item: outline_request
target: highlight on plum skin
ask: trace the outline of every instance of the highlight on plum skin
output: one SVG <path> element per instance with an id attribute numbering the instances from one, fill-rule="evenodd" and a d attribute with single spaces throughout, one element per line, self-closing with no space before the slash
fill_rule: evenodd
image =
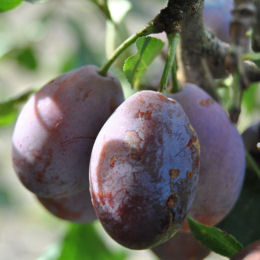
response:
<path id="1" fill-rule="evenodd" d="M 170 94 L 169 96 L 175 99 L 181 104 L 197 133 L 200 142 L 201 154 L 198 188 L 189 214 L 198 221 L 207 225 L 214 225 L 220 222 L 231 210 L 235 204 L 239 196 L 243 184 L 245 172 L 245 154 L 243 142 L 241 137 L 235 126 L 232 124 L 223 108 L 216 102 L 203 90 L 197 86 L 189 83 L 185 83 L 182 90 L 174 95 Z M 182 228 L 185 230 L 190 230 L 186 221 Z"/>
<path id="2" fill-rule="evenodd" d="M 155 246 L 167 240 L 175 234 L 186 216 L 193 199 L 198 180 L 199 160 L 199 144 L 197 135 L 182 108 L 175 100 L 169 99 L 157 92 L 151 91 L 140 91 L 122 103 L 103 126 L 95 142 L 92 152 L 90 163 L 90 190 L 94 208 L 101 223 L 110 236 L 119 243 L 126 247 L 133 249 L 143 249 Z"/>
<path id="3" fill-rule="evenodd" d="M 71 71 L 60 76 L 47 84 L 32 96 L 25 105 L 20 114 L 16 123 L 12 140 L 12 156 L 14 168 L 23 185 L 38 196 L 48 198 L 59 198 L 72 195 L 85 190 L 89 186 L 88 181 L 88 175 L 89 161 L 93 144 L 96 137 L 102 126 L 118 105 L 122 103 L 124 99 L 120 84 L 116 78 L 110 74 L 106 77 L 100 76 L 97 71 L 97 67 L 89 65 Z"/>

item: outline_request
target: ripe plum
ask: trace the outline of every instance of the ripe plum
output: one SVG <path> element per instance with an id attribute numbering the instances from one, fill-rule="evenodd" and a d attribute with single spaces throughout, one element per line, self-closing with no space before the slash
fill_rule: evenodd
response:
<path id="1" fill-rule="evenodd" d="M 90 188 L 93 205 L 97 215 L 106 231 L 119 243 L 129 248 L 136 249 L 142 249 L 154 246 L 170 238 L 180 226 L 186 215 L 191 205 L 198 179 L 199 159 L 199 144 L 197 135 L 182 108 L 175 100 L 169 99 L 157 92 L 147 90 L 136 93 L 119 106 L 101 129 L 93 147 L 90 163 Z"/>
<path id="2" fill-rule="evenodd" d="M 115 109 L 123 100 L 123 95 L 121 87 L 117 79 L 111 75 L 104 77 L 98 74 L 96 66 L 89 65 L 74 70 L 60 76 L 47 84 L 30 98 L 22 110 L 17 120 L 13 135 L 12 144 L 12 156 L 15 171 L 24 185 L 31 191 L 40 197 L 53 198 L 58 198 L 75 194 L 88 188 L 88 169 L 91 150 L 97 135 L 102 126 Z"/>
<path id="3" fill-rule="evenodd" d="M 241 190 L 245 173 L 245 153 L 242 139 L 236 128 L 231 122 L 222 107 L 209 96 L 206 92 L 195 85 L 186 83 L 183 90 L 175 94 L 169 94 L 169 96 L 177 100 L 182 106 L 188 116 L 198 135 L 201 149 L 199 178 L 199 182 L 196 194 L 189 214 L 198 221 L 207 225 L 214 225 L 221 221 L 230 211 L 237 200 Z M 184 229 L 188 229 L 187 222 Z"/>

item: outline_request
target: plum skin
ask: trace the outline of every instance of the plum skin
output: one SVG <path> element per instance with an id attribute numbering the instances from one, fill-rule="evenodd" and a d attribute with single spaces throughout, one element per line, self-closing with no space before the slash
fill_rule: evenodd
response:
<path id="1" fill-rule="evenodd" d="M 30 98 L 23 108 L 16 123 L 12 140 L 12 156 L 14 169 L 24 186 L 34 193 L 38 196 L 48 198 L 59 198 L 69 196 L 88 189 L 88 170 L 91 151 L 95 139 L 99 131 L 106 120 L 110 116 L 114 110 L 124 99 L 121 87 L 118 81 L 114 76 L 110 74 L 106 77 L 99 75 L 95 66 L 89 65 L 71 71 L 60 76 L 47 84 Z"/>
<path id="2" fill-rule="evenodd" d="M 90 191 L 94 208 L 101 223 L 109 235 L 120 244 L 131 249 L 142 249 L 154 246 L 170 238 L 180 226 L 190 207 L 198 180 L 199 158 L 199 145 L 197 135 L 180 105 L 172 99 L 168 99 L 161 94 L 153 91 L 140 91 L 121 104 L 101 129 L 93 147 L 90 163 Z"/>
<path id="3" fill-rule="evenodd" d="M 89 189 L 83 191 L 71 196 L 60 198 L 53 199 L 51 198 L 43 198 L 37 197 L 38 201 L 42 204 L 42 206 L 55 216 L 64 220 L 79 223 L 85 223 L 90 222 L 97 219 L 92 205 L 90 196 Z"/>
<path id="4" fill-rule="evenodd" d="M 161 259 L 159 260 L 200 260 L 205 258 L 210 252 L 211 251 L 201 244 L 194 238 L 192 233 L 179 231 L 175 236 L 166 242 L 158 246 L 159 247 L 155 247 L 151 250 Z"/>
<path id="5" fill-rule="evenodd" d="M 260 240 L 257 240 L 244 248 L 238 253 L 231 258 L 230 260 L 259 260 L 260 258 Z"/>
<path id="6" fill-rule="evenodd" d="M 168 95 L 177 100 L 182 106 L 189 118 L 199 137 L 201 152 L 200 161 L 199 182 L 196 194 L 189 215 L 205 225 L 214 225 L 218 223 L 230 212 L 238 198 L 242 187 L 245 173 L 245 153 L 242 139 L 235 126 L 230 121 L 227 115 L 220 105 L 211 98 L 206 92 L 195 85 L 188 83 L 183 85 L 183 90 L 175 94 Z M 188 230 L 187 222 L 183 227 L 184 230 Z"/>

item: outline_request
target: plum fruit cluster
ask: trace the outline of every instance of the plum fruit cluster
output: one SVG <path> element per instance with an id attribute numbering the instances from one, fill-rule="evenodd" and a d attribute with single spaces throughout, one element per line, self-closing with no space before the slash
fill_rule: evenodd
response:
<path id="1" fill-rule="evenodd" d="M 245 161 L 243 141 L 241 137 L 221 106 L 199 87 L 186 83 L 180 92 L 166 96 L 156 91 L 146 90 L 139 91 L 125 101 L 120 84 L 112 74 L 105 77 L 98 74 L 97 67 L 89 65 L 69 72 L 60 76 L 47 84 L 30 98 L 20 113 L 13 133 L 12 154 L 14 168 L 22 183 L 37 196 L 40 203 L 56 216 L 66 220 L 77 222 L 88 222 L 98 218 L 109 235 L 122 245 L 132 249 L 141 249 L 154 247 L 170 239 L 181 228 L 187 230 L 186 216 L 190 215 L 204 224 L 215 225 L 227 215 L 235 203 L 239 195 L 244 177 Z M 174 240 L 187 241 L 194 245 L 193 238 L 188 235 L 180 235 Z M 207 253 L 204 249 L 195 245 L 195 251 L 202 254 Z"/>
<path id="2" fill-rule="evenodd" d="M 74 70 L 62 75 L 50 82 L 33 95 L 28 101 L 22 110 L 15 125 L 12 142 L 12 156 L 14 168 L 21 182 L 38 197 L 41 203 L 54 214 L 65 219 L 82 222 L 89 221 L 95 217 L 90 201 L 88 173 L 89 163 L 92 147 L 99 130 L 118 105 L 122 103 L 124 99 L 122 90 L 119 82 L 112 74 L 105 77 L 99 75 L 95 66 L 89 65 Z"/>
<path id="3" fill-rule="evenodd" d="M 85 66 L 62 75 L 49 83 L 31 97 L 20 113 L 13 134 L 12 152 L 14 168 L 22 183 L 37 196 L 40 203 L 56 216 L 73 222 L 85 222 L 93 220 L 98 217 L 106 231 L 119 243 L 131 249 L 141 249 L 154 247 L 170 239 L 181 228 L 187 230 L 185 219 L 188 214 L 204 224 L 215 225 L 227 215 L 237 200 L 243 182 L 245 164 L 243 143 L 241 137 L 220 105 L 215 102 L 210 96 L 197 86 L 186 83 L 180 92 L 166 96 L 154 91 L 146 90 L 140 91 L 124 101 L 121 85 L 111 73 L 106 77 L 99 75 L 95 66 Z M 204 249 L 197 248 L 199 252 L 206 253 Z M 188 237 L 188 241 L 192 243 L 192 238 Z"/>

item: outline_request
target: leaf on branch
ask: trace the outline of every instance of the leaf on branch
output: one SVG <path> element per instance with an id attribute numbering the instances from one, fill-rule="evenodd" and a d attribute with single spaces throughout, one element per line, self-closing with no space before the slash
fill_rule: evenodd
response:
<path id="1" fill-rule="evenodd" d="M 128 80 L 132 86 L 138 87 L 142 76 L 157 55 L 159 55 L 164 45 L 163 41 L 160 40 L 152 37 L 146 37 L 144 36 L 137 39 L 136 44 L 138 52 L 134 55 L 126 59 L 123 69 L 124 72 Z"/>
<path id="2" fill-rule="evenodd" d="M 13 1 L 7 0 L 1 0 L 0 3 L 0 12 L 4 12 L 12 9 L 16 7 L 22 3 L 24 1 L 22 0 L 11 0 Z"/>
<path id="3" fill-rule="evenodd" d="M 243 247 L 233 236 L 215 227 L 212 227 L 201 224 L 193 219 L 189 217 L 188 220 L 190 228 L 195 238 L 208 248 L 213 251 L 219 254 L 230 258 L 241 250 Z"/>
<path id="4" fill-rule="evenodd" d="M 34 91 L 32 90 L 30 90 L 25 93 L 13 99 L 0 103 L 0 127 L 6 126 L 7 125 L 13 123 L 16 118 L 18 111 L 18 105 L 19 105 L 25 102 Z"/>

